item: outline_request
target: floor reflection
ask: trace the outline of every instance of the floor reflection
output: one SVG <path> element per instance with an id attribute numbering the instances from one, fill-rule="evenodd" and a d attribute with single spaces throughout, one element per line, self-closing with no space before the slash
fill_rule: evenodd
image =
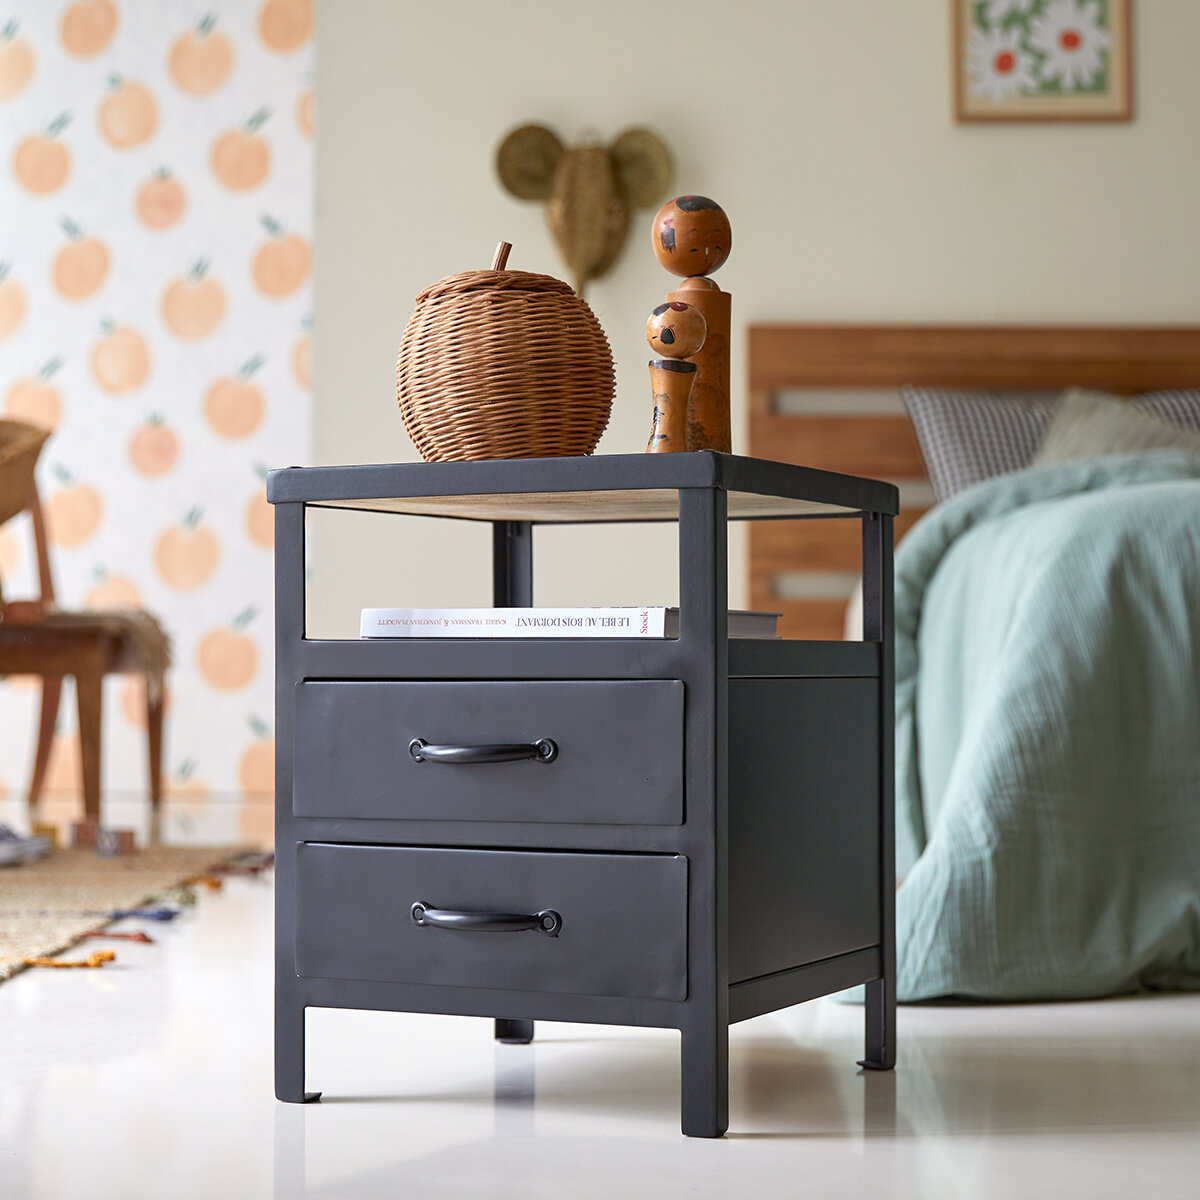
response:
<path id="1" fill-rule="evenodd" d="M 308 1161 L 318 1169 L 294 1195 L 355 1198 L 387 1195 L 400 1181 L 424 1197 L 463 1195 L 483 1183 L 488 1197 L 641 1195 L 631 1181 L 651 1181 L 663 1195 L 737 1195 L 755 1173 L 777 1188 L 790 1179 L 810 1194 L 874 1195 L 866 1182 L 884 1166 L 893 1173 L 882 1194 L 918 1197 L 1043 1194 L 1014 1184 L 1045 1147 L 1051 1163 L 1075 1161 L 1082 1145 L 1119 1134 L 1152 1134 L 1161 1153 L 1163 1136 L 1187 1178 L 1199 1164 L 1200 1099 L 1194 1087 L 1200 1054 L 1180 1037 L 1199 1012 L 1195 998 L 1174 997 L 1182 1006 L 1147 998 L 1101 1012 L 1086 1006 L 1014 1006 L 1004 1009 L 905 1010 L 901 1016 L 901 1062 L 892 1074 L 857 1069 L 861 1009 L 821 1004 L 737 1028 L 731 1052 L 731 1132 L 721 1143 L 684 1139 L 678 1134 L 678 1037 L 668 1032 L 540 1025 L 531 1047 L 492 1046 L 492 1072 L 470 1068 L 471 1086 L 463 1086 L 461 1054 L 449 1054 L 444 1088 L 431 1087 L 428 1069 L 409 1095 L 391 1091 L 340 1109 L 356 1116 L 355 1132 L 337 1116 L 337 1100 L 277 1123 L 277 1142 L 308 1138 Z M 352 1136 L 359 1148 L 373 1136 L 360 1120 L 365 1112 L 389 1152 L 370 1163 L 341 1149 Z M 1159 1194 L 1170 1195 L 1170 1158 L 1159 1162 Z M 841 1179 L 844 1192 L 820 1191 L 826 1172 Z M 1123 1183 L 1108 1191 L 1098 1180 L 1093 1195 L 1125 1195 Z M 1142 1169 L 1129 1156 L 1114 1178 Z M 1095 1029 L 1079 1028 L 1079 1012 L 1091 1015 Z"/>
<path id="2" fill-rule="evenodd" d="M 117 965 L 98 972 L 28 971 L 0 987 L 0 1195 L 6 1200 L 73 1198 L 275 1200 L 476 1197 L 487 1200 L 825 1196 L 936 1200 L 1133 1196 L 1193 1198 L 1200 1175 L 1200 995 L 1164 995 L 1075 1004 L 903 1008 L 899 1016 L 899 1065 L 894 1073 L 861 1072 L 862 1007 L 825 1000 L 740 1024 L 731 1031 L 729 1136 L 717 1142 L 682 1138 L 679 1129 L 679 1035 L 673 1031 L 539 1023 L 532 1045 L 498 1045 L 490 1020 L 388 1013 L 309 1010 L 308 1085 L 325 1093 L 316 1106 L 278 1105 L 271 1090 L 272 913 L 269 881 L 234 880 L 143 945 L 123 947 Z"/>

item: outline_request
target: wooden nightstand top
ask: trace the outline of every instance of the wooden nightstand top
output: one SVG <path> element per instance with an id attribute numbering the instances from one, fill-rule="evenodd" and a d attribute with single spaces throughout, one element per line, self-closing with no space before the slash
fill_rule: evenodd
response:
<path id="1" fill-rule="evenodd" d="M 848 515 L 862 512 L 897 513 L 898 493 L 892 484 L 768 461 L 706 451 L 671 455 L 606 455 L 572 458 L 492 460 L 463 463 L 419 463 L 293 468 L 270 472 L 267 498 L 273 503 L 293 503 L 489 521 L 526 521 L 536 523 L 573 523 L 677 520 L 679 489 L 707 488 L 727 492 L 729 519 Z"/>

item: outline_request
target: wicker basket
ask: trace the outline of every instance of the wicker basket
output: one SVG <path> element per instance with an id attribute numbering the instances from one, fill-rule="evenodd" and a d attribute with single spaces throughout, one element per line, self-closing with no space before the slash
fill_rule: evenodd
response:
<path id="1" fill-rule="evenodd" d="M 546 275 L 496 269 L 450 275 L 420 292 L 400 345 L 396 373 L 399 406 L 407 432 L 425 461 L 590 455 L 608 423 L 614 391 L 613 363 L 606 336 L 590 308 L 565 282 Z M 503 266 L 507 250 L 497 252 L 496 264 Z"/>

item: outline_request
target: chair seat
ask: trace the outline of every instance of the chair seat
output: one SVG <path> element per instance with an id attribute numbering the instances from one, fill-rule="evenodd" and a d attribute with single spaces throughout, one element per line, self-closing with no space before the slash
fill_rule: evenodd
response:
<path id="1" fill-rule="evenodd" d="M 142 610 L 109 610 L 73 611 L 51 608 L 36 620 L 12 620 L 0 623 L 0 674 L 51 673 L 73 674 L 82 653 L 89 668 L 104 673 L 144 673 L 154 691 L 161 689 L 163 677 L 170 662 L 170 644 L 166 633 L 152 615 Z"/>
<path id="2" fill-rule="evenodd" d="M 170 662 L 170 642 L 157 620 L 143 610 L 66 611 L 56 606 L 44 517 L 37 492 L 35 465 L 49 431 L 0 417 L 0 525 L 23 510 L 30 513 L 37 559 L 39 593 L 34 599 L 6 601 L 0 593 L 0 677 L 13 674 L 41 676 L 42 700 L 33 770 L 28 795 L 29 808 L 34 809 L 45 781 L 65 675 L 74 677 L 79 719 L 79 739 L 85 814 L 96 821 L 100 818 L 101 714 L 104 675 L 139 673 L 146 679 L 146 723 L 152 812 L 157 816 L 162 794 L 161 777 L 165 671 Z"/>

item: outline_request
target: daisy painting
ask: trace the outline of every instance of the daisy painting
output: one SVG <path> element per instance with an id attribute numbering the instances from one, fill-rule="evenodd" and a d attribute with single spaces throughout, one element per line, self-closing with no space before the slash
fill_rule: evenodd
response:
<path id="1" fill-rule="evenodd" d="M 953 0 L 956 31 L 956 114 L 959 120 L 1127 120 L 1131 118 L 1130 57 L 1130 0 Z"/>

